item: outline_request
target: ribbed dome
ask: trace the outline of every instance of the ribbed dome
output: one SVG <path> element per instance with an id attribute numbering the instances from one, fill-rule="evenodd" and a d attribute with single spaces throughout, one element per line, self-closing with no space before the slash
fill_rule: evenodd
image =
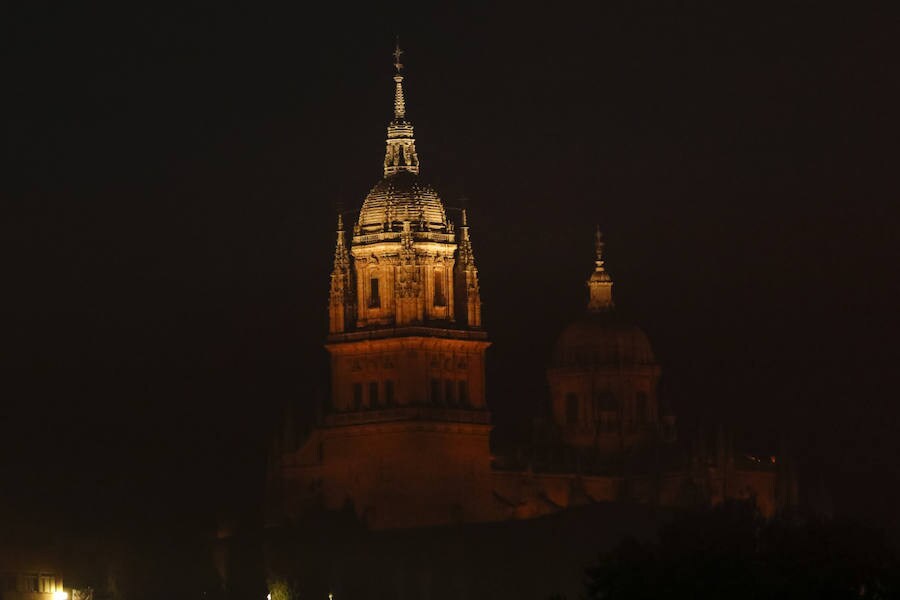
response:
<path id="1" fill-rule="evenodd" d="M 408 171 L 400 171 L 381 180 L 371 190 L 365 200 L 361 209 L 358 223 L 364 233 L 368 231 L 383 230 L 386 223 L 392 228 L 399 228 L 405 220 L 409 221 L 413 230 L 443 230 L 447 225 L 446 215 L 441 201 L 436 192 L 430 186 L 419 181 L 418 175 Z"/>
<path id="2" fill-rule="evenodd" d="M 655 358 L 649 340 L 644 332 L 638 327 L 622 320 L 613 312 L 589 314 L 566 327 L 558 339 L 554 353 L 554 367 L 576 367 L 650 365 L 655 364 Z"/>

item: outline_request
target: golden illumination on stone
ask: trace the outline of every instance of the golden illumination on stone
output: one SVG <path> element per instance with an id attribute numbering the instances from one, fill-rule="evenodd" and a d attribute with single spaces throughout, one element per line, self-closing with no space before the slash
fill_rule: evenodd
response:
<path id="1" fill-rule="evenodd" d="M 388 127 L 388 140 L 384 176 L 372 189 L 364 200 L 348 250 L 342 223 L 339 223 L 331 283 L 329 332 L 335 334 L 370 328 L 416 326 L 429 324 L 452 329 L 481 327 L 481 306 L 480 291 L 467 218 L 463 211 L 461 227 L 457 230 L 447 215 L 441 200 L 433 188 L 419 179 L 419 165 L 415 150 L 412 126 L 405 118 L 400 57 L 402 53 L 398 45 L 394 51 L 395 82 L 394 117 Z"/>
<path id="2" fill-rule="evenodd" d="M 661 373 L 648 338 L 640 328 L 624 320 L 614 308 L 611 278 L 605 267 L 603 237 L 596 228 L 594 268 L 588 282 L 587 310 L 560 334 L 548 373 L 551 416 L 546 422 L 545 444 L 531 449 L 544 464 L 503 463 L 509 457 L 491 456 L 491 418 L 486 397 L 485 352 L 490 344 L 482 327 L 480 289 L 467 212 L 462 211 L 456 228 L 436 191 L 421 180 L 412 125 L 406 119 L 400 44 L 394 48 L 394 116 L 389 125 L 383 177 L 366 196 L 351 232 L 346 230 L 342 215 L 338 215 L 329 297 L 329 335 L 325 346 L 330 355 L 331 399 L 315 428 L 300 440 L 286 429 L 269 480 L 269 518 L 290 519 L 321 508 L 338 511 L 349 505 L 369 528 L 384 529 L 532 518 L 580 505 L 623 500 L 682 507 L 690 490 L 707 490 L 707 503 L 754 494 L 764 514 L 772 514 L 776 503 L 774 471 L 760 468 L 739 470 L 721 451 L 715 462 L 695 461 L 683 469 L 630 471 L 635 458 L 661 456 L 675 439 L 675 417 L 656 396 Z"/>
<path id="3" fill-rule="evenodd" d="M 404 79 L 400 72 L 404 66 L 399 61 L 400 56 L 403 52 L 399 47 L 399 41 L 394 52 L 396 74 L 392 77 L 395 83 L 394 106 L 394 117 L 388 128 L 387 145 L 384 166 L 384 173 L 385 177 L 404 171 L 418 174 L 419 170 L 418 158 L 416 153 L 413 126 L 405 118 L 405 101 L 402 83 Z"/>

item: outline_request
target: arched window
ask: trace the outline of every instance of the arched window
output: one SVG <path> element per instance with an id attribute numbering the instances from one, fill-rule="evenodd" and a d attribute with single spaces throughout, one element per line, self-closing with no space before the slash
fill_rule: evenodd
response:
<path id="1" fill-rule="evenodd" d="M 368 302 L 369 308 L 377 308 L 381 307 L 379 286 L 379 281 L 377 277 L 370 277 L 369 304 Z"/>
<path id="2" fill-rule="evenodd" d="M 447 302 L 446 298 L 444 280 L 444 272 L 441 268 L 434 271 L 434 305 L 441 307 L 446 306 Z"/>

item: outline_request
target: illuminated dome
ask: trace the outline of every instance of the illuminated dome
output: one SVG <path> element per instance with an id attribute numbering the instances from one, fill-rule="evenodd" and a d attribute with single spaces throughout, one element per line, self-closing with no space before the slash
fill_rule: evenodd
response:
<path id="1" fill-rule="evenodd" d="M 409 222 L 411 231 L 447 233 L 448 222 L 441 200 L 432 188 L 419 180 L 420 163 L 416 149 L 413 124 L 406 119 L 406 107 L 402 83 L 404 78 L 399 72 L 403 67 L 398 58 L 402 52 L 398 47 L 395 51 L 395 67 L 397 71 L 393 78 L 395 83 L 394 106 L 394 117 L 387 129 L 386 151 L 383 163 L 384 177 L 371 189 L 362 206 L 358 222 L 359 232 L 363 234 L 402 229 L 404 222 Z"/>
<path id="2" fill-rule="evenodd" d="M 418 175 L 410 171 L 403 170 L 386 176 L 373 187 L 367 196 L 360 211 L 358 223 L 362 233 L 384 230 L 387 224 L 387 229 L 400 229 L 404 221 L 409 221 L 412 229 L 424 231 L 446 230 L 447 220 L 443 205 L 436 192 L 428 185 L 420 181 Z"/>
<path id="3" fill-rule="evenodd" d="M 553 357 L 554 367 L 587 367 L 652 365 L 656 363 L 650 342 L 645 333 L 638 327 L 623 320 L 613 312 L 590 313 L 583 318 L 571 324 L 562 332 L 556 344 Z"/>

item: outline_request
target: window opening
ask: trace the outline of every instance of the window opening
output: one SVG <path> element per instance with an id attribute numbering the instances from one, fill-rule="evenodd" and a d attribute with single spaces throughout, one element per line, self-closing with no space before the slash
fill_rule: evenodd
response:
<path id="1" fill-rule="evenodd" d="M 370 281 L 369 308 L 379 308 L 381 305 L 380 299 L 379 284 L 379 279 L 372 277 Z"/>
<path id="2" fill-rule="evenodd" d="M 359 410 L 362 405 L 362 387 L 361 383 L 353 383 L 353 410 Z"/>
<path id="3" fill-rule="evenodd" d="M 440 307 L 446 306 L 447 303 L 444 288 L 444 274 L 442 270 L 434 270 L 434 305 Z"/>

